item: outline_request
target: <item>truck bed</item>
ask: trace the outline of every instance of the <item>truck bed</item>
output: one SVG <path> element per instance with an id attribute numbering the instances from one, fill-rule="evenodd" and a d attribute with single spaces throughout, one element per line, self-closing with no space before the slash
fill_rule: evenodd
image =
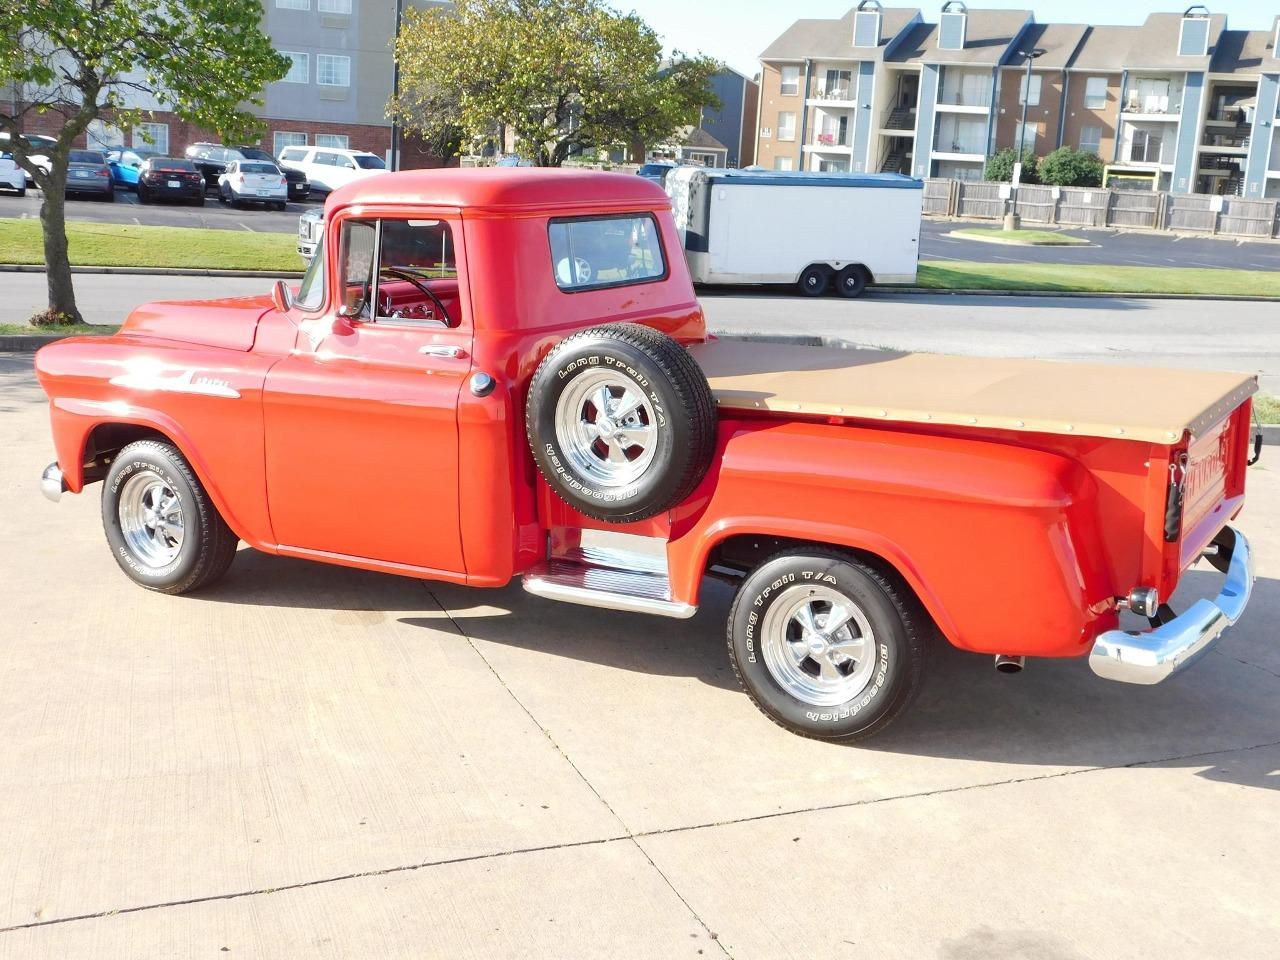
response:
<path id="1" fill-rule="evenodd" d="M 690 350 L 706 374 L 721 409 L 762 410 L 912 423 L 928 423 L 1124 439 L 1169 444 L 1204 433 L 1258 389 L 1256 375 L 1027 359 L 998 359 L 790 345 L 713 339 Z"/>

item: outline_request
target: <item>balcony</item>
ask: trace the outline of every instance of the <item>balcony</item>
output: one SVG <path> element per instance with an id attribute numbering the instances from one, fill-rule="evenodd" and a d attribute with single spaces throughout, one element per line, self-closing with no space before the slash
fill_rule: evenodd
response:
<path id="1" fill-rule="evenodd" d="M 957 90 L 944 92 L 937 100 L 937 107 L 944 110 L 949 109 L 960 111 L 983 112 L 989 110 L 991 105 L 991 97 L 988 88 L 980 92 Z"/>
<path id="2" fill-rule="evenodd" d="M 810 101 L 820 102 L 824 101 L 832 103 L 852 105 L 856 98 L 856 90 L 849 86 L 838 86 L 828 87 L 824 85 L 817 85 L 809 97 Z"/>
<path id="3" fill-rule="evenodd" d="M 951 140 L 940 138 L 934 143 L 934 153 L 951 156 L 975 157 L 984 160 L 986 155 L 985 138 L 975 138 L 955 139 Z"/>
<path id="4" fill-rule="evenodd" d="M 819 133 L 814 136 L 812 142 L 805 145 L 804 149 L 815 151 L 833 153 L 847 153 L 851 151 L 852 137 L 847 131 L 843 136 L 838 133 Z"/>
<path id="5" fill-rule="evenodd" d="M 1247 152 L 1250 140 L 1247 128 L 1243 130 L 1221 132 L 1207 130 L 1201 140 L 1201 147 L 1217 151 Z"/>
<path id="6" fill-rule="evenodd" d="M 1149 118 L 1178 119 L 1181 114 L 1181 100 L 1172 100 L 1168 97 L 1129 97 L 1124 104 L 1122 113 L 1141 116 Z"/>

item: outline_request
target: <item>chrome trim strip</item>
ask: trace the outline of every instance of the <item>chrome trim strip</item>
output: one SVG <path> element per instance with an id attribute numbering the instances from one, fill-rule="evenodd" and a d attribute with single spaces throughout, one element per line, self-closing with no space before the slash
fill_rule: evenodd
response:
<path id="1" fill-rule="evenodd" d="M 682 602 L 602 590 L 566 582 L 564 578 L 553 577 L 541 572 L 530 572 L 523 577 L 522 582 L 524 590 L 534 595 L 548 599 L 600 608 L 662 616 L 679 619 L 689 619 L 697 613 L 697 606 Z"/>
<path id="2" fill-rule="evenodd" d="M 1184 669 L 1211 649 L 1228 627 L 1237 622 L 1247 606 L 1255 578 L 1254 561 L 1248 541 L 1237 529 L 1230 527 L 1234 536 L 1234 546 L 1223 586 L 1216 598 L 1198 600 L 1183 614 L 1157 628 L 1144 632 L 1108 631 L 1098 637 L 1089 655 L 1089 664 L 1094 673 L 1103 678 L 1138 684 L 1155 684 Z"/>
<path id="3" fill-rule="evenodd" d="M 237 390 L 231 387 L 228 381 L 218 378 L 199 374 L 193 369 L 186 369 L 169 376 L 161 369 L 139 365 L 135 368 L 108 380 L 111 385 L 149 392 L 155 391 L 198 395 L 231 399 L 238 399 L 241 395 Z"/>
<path id="4" fill-rule="evenodd" d="M 62 494 L 67 490 L 63 473 L 57 463 L 55 462 L 47 466 L 42 473 L 41 482 L 41 491 L 46 498 L 53 502 L 58 502 Z"/>

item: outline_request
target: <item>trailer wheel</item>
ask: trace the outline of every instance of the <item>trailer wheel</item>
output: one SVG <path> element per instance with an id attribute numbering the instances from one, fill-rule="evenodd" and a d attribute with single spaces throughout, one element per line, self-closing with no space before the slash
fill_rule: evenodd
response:
<path id="1" fill-rule="evenodd" d="M 806 296 L 815 297 L 824 295 L 830 285 L 832 271 L 829 267 L 821 264 L 812 264 L 802 272 L 798 281 L 798 286 L 801 293 Z"/>
<path id="2" fill-rule="evenodd" d="M 526 405 L 526 435 L 540 472 L 554 492 L 570 506 L 589 517 L 615 523 L 635 522 L 661 513 L 684 501 L 706 474 L 714 451 L 717 428 L 715 402 L 704 374 L 688 352 L 674 339 L 652 328 L 633 324 L 608 324 L 574 334 L 553 348 L 533 375 Z"/>
<path id="3" fill-rule="evenodd" d="M 865 291 L 868 284 L 866 269 L 857 263 L 845 267 L 837 274 L 835 282 L 837 291 L 842 297 L 851 298 L 860 297 Z"/>
<path id="4" fill-rule="evenodd" d="M 924 665 L 924 644 L 919 628 L 920 616 L 912 600 L 878 570 L 840 551 L 819 547 L 802 547 L 777 553 L 745 578 L 734 599 L 728 619 L 728 643 L 731 663 L 744 690 L 763 712 L 782 727 L 807 738 L 845 742 L 863 739 L 883 729 L 909 706 L 921 684 Z"/>

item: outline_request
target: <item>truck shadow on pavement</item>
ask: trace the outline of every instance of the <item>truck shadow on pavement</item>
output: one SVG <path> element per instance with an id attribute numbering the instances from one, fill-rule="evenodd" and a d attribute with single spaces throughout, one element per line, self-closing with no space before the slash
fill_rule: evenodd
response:
<path id="1" fill-rule="evenodd" d="M 1198 768 L 1198 777 L 1240 785 L 1280 790 L 1279 751 L 1249 748 L 1280 743 L 1280 678 L 1272 625 L 1280 619 L 1280 580 L 1258 579 L 1247 617 L 1227 634 L 1220 646 L 1184 673 L 1156 686 L 1141 686 L 1107 681 L 1094 676 L 1084 660 L 1032 660 L 1021 675 L 996 674 L 990 656 L 962 652 L 939 640 L 931 645 L 924 686 L 915 704 L 887 730 L 862 744 L 828 747 L 946 759 L 1044 766 L 1114 767 L 1152 765 Z M 451 631 L 473 645 L 500 675 L 517 664 L 529 670 L 529 653 L 657 676 L 688 677 L 722 690 L 738 690 L 725 648 L 724 625 L 733 590 L 720 582 L 706 581 L 698 616 L 686 622 L 553 602 L 525 594 L 517 584 L 493 591 L 434 583 L 274 557 L 243 549 L 225 582 L 194 596 L 210 601 L 333 610 L 339 622 L 376 629 L 394 623 L 436 631 Z M 1215 593 L 1220 576 L 1192 571 L 1174 601 L 1183 610 L 1195 596 Z M 724 718 L 726 736 L 751 736 L 750 725 L 766 722 L 749 707 Z M 684 712 L 678 700 L 689 688 L 676 688 L 661 717 L 647 718 L 659 726 Z M 590 701 L 592 676 L 580 696 Z M 553 662 L 535 669 L 556 670 Z"/>

